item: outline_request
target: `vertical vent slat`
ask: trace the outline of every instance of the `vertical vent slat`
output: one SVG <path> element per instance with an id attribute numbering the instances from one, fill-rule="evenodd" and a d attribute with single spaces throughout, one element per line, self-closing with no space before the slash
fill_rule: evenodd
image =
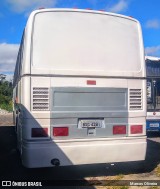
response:
<path id="1" fill-rule="evenodd" d="M 32 94 L 32 108 L 33 110 L 38 111 L 49 110 L 49 88 L 43 87 L 33 87 Z"/>
<path id="2" fill-rule="evenodd" d="M 142 89 L 129 89 L 129 109 L 132 110 L 141 110 L 142 108 Z"/>

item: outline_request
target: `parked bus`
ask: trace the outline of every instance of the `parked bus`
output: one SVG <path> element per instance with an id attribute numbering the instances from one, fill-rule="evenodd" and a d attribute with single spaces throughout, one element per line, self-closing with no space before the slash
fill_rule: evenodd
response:
<path id="1" fill-rule="evenodd" d="M 137 20 L 129 17 L 100 11 L 73 9 L 43 9 L 32 12 L 25 27 L 15 67 L 13 96 L 14 100 L 14 113 L 17 137 L 18 148 L 20 152 L 23 165 L 29 168 L 36 167 L 46 167 L 87 164 L 138 161 L 145 159 L 146 149 L 146 73 L 143 42 L 140 24 Z"/>
<path id="2" fill-rule="evenodd" d="M 160 131 L 160 58 L 156 57 L 146 56 L 146 60 L 147 78 L 147 117 L 146 119 L 147 123 L 146 122 L 147 127 L 147 131 Z"/>

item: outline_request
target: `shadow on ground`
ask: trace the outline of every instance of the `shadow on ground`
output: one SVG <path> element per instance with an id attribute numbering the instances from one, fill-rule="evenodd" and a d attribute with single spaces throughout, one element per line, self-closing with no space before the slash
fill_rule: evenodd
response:
<path id="1" fill-rule="evenodd" d="M 0 179 L 3 180 L 56 180 L 58 179 L 63 180 L 68 179 L 70 180 L 85 179 L 85 177 L 109 176 L 114 176 L 120 174 L 136 174 L 150 172 L 160 163 L 160 143 L 148 139 L 146 160 L 138 164 L 134 162 L 130 163 L 126 162 L 127 163 L 115 163 L 114 165 L 108 164 L 103 164 L 85 165 L 77 166 L 57 167 L 49 168 L 27 169 L 21 165 L 20 157 L 16 149 L 16 139 L 14 130 L 14 126 L 8 127 L 0 127 Z M 151 137 L 154 137 L 153 132 Z"/>

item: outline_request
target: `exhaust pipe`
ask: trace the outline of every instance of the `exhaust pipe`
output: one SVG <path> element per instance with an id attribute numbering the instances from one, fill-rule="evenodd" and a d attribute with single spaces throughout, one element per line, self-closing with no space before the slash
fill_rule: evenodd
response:
<path id="1" fill-rule="evenodd" d="M 52 165 L 56 166 L 60 166 L 60 162 L 59 159 L 52 159 L 51 162 Z"/>

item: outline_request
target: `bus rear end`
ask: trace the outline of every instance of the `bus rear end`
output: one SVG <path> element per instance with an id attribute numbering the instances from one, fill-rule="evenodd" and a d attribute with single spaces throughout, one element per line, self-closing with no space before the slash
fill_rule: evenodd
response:
<path id="1" fill-rule="evenodd" d="M 118 15 L 96 11 L 64 9 L 51 9 L 38 11 L 32 15 L 32 32 L 30 73 L 25 75 L 22 79 L 23 123 L 22 130 L 22 162 L 27 167 L 43 167 L 100 163 L 106 163 L 136 161 L 144 160 L 146 152 L 146 130 L 145 125 L 146 107 L 145 103 L 146 97 L 146 88 L 142 38 L 139 24 L 136 20 Z"/>

